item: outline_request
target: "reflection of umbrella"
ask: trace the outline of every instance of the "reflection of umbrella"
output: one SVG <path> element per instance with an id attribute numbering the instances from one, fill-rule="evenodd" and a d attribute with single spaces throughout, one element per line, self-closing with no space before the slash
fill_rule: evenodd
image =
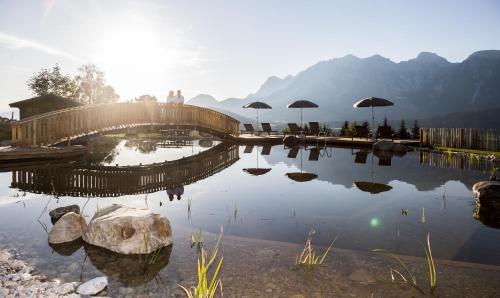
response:
<path id="1" fill-rule="evenodd" d="M 244 168 L 243 171 L 249 174 L 256 176 L 262 175 L 267 173 L 272 169 L 270 168 L 259 168 L 258 163 L 258 149 L 257 147 L 256 153 L 257 161 L 256 159 L 257 167 L 255 168 Z M 252 147 L 253 149 L 253 146 Z"/>
<path id="2" fill-rule="evenodd" d="M 259 115 L 258 113 L 259 109 L 271 109 L 273 108 L 269 105 L 263 102 L 255 101 L 257 102 L 254 102 L 244 105 L 243 108 L 251 108 L 256 109 L 257 113 L 257 125 L 256 129 L 258 134 L 259 128 Z"/>
<path id="3" fill-rule="evenodd" d="M 372 109 L 372 131 L 373 129 L 372 138 L 376 137 L 375 136 L 374 117 L 374 107 L 379 107 L 390 106 L 394 105 L 394 103 L 388 100 L 381 98 L 374 97 L 371 97 L 360 100 L 353 104 L 353 107 L 358 108 L 367 107 L 371 107 Z"/>
<path id="4" fill-rule="evenodd" d="M 302 109 L 305 108 L 316 108 L 320 107 L 316 104 L 312 102 L 305 100 L 298 100 L 294 102 L 287 105 L 287 108 L 299 108 L 301 109 L 301 113 L 300 126 L 302 129 Z"/>
<path id="5" fill-rule="evenodd" d="M 362 181 L 357 181 L 353 183 L 353 186 L 355 186 L 362 191 L 366 192 L 370 192 L 372 194 L 376 194 L 387 191 L 391 190 L 393 188 L 390 186 L 385 184 L 377 183 Z"/>
<path id="6" fill-rule="evenodd" d="M 291 173 L 286 173 L 286 176 L 291 179 L 298 182 L 305 182 L 310 181 L 317 178 L 318 176 L 317 174 L 311 173 L 293 172 Z"/>
<path id="7" fill-rule="evenodd" d="M 302 170 L 302 147 L 300 147 L 300 172 L 296 172 L 286 173 L 285 175 L 289 178 L 295 181 L 300 182 L 305 182 L 310 181 L 317 178 L 318 176 L 317 174 L 304 172 Z M 295 149 L 296 148 L 292 148 L 291 150 Z M 292 157 L 295 158 L 295 156 Z"/>

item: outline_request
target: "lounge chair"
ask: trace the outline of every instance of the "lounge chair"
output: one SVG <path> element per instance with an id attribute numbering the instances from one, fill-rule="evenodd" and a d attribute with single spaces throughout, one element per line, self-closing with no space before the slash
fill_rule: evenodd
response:
<path id="1" fill-rule="evenodd" d="M 290 158 L 296 158 L 300 148 L 297 146 L 295 147 L 290 148 L 289 152 L 287 157 Z"/>
<path id="2" fill-rule="evenodd" d="M 367 151 L 359 151 L 355 153 L 355 158 L 354 162 L 357 163 L 362 164 L 366 164 L 367 158 L 369 152 Z"/>
<path id="3" fill-rule="evenodd" d="M 253 145 L 246 145 L 245 150 L 244 148 L 244 153 L 248 153 L 247 154 L 252 152 L 254 147 Z"/>
<path id="4" fill-rule="evenodd" d="M 273 133 L 277 134 L 278 132 L 276 130 L 272 130 L 272 128 L 270 124 L 271 123 L 263 123 L 265 122 L 261 123 L 263 130 L 263 132 L 268 133 L 268 135 L 272 135 L 270 134 Z"/>
<path id="5" fill-rule="evenodd" d="M 252 124 L 246 123 L 244 125 L 245 130 L 242 130 L 241 133 L 243 134 L 245 133 L 253 135 L 255 132 L 255 130 Z"/>
<path id="6" fill-rule="evenodd" d="M 311 148 L 310 151 L 309 157 L 309 161 L 318 161 L 320 153 L 320 149 L 318 148 Z"/>
<path id="7" fill-rule="evenodd" d="M 271 151 L 272 146 L 270 145 L 264 145 L 261 152 L 261 155 L 269 155 Z"/>
<path id="8" fill-rule="evenodd" d="M 352 140 L 354 137 L 363 138 L 368 138 L 369 136 L 369 130 L 364 126 L 355 126 L 355 131 L 353 135 L 352 136 Z"/>
<path id="9" fill-rule="evenodd" d="M 327 133 L 323 130 L 320 127 L 319 122 L 309 122 L 310 134 L 313 135 L 318 136 L 322 135 L 327 136 Z"/>
<path id="10" fill-rule="evenodd" d="M 393 135 L 391 126 L 379 126 L 378 129 L 378 137 L 381 138 L 389 138 L 393 140 L 394 139 L 394 135 Z"/>
<path id="11" fill-rule="evenodd" d="M 287 134 L 294 135 L 299 135 L 302 131 L 300 127 L 295 123 L 288 123 L 289 133 Z"/>

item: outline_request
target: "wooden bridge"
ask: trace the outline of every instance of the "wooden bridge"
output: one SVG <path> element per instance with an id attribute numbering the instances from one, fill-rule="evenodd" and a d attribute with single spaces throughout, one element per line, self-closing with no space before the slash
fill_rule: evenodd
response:
<path id="1" fill-rule="evenodd" d="M 213 175 L 232 165 L 239 159 L 239 145 L 222 143 L 196 155 L 169 162 L 148 165 L 119 167 L 111 166 L 47 166 L 43 167 L 14 169 L 12 173 L 12 180 L 11 187 L 33 193 L 40 193 L 58 196 L 103 197 L 114 197 L 156 192 L 193 183 Z"/>
<path id="2" fill-rule="evenodd" d="M 11 123 L 13 146 L 48 146 L 85 136 L 102 132 L 145 125 L 155 125 L 178 126 L 193 128 L 208 132 L 214 135 L 222 137 L 233 137 L 239 135 L 239 121 L 227 115 L 210 109 L 189 105 L 183 105 L 147 102 L 137 102 L 133 103 L 117 103 L 90 105 L 60 110 L 35 116 Z"/>

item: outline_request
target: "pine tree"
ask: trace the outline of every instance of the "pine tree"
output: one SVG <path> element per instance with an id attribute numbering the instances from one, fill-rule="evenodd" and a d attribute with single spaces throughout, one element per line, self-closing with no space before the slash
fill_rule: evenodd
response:
<path id="1" fill-rule="evenodd" d="M 399 138 L 404 139 L 408 138 L 408 133 L 406 128 L 404 119 L 401 121 L 398 133 Z"/>
<path id="2" fill-rule="evenodd" d="M 349 122 L 347 121 L 345 121 L 342 127 L 340 132 L 340 136 L 348 136 L 349 130 Z"/>
<path id="3" fill-rule="evenodd" d="M 418 123 L 418 120 L 415 120 L 414 123 L 412 130 L 413 139 L 414 138 L 416 139 L 420 137 L 420 127 Z"/>
<path id="4" fill-rule="evenodd" d="M 351 122 L 349 129 L 349 136 L 354 136 L 356 133 L 356 126 L 358 126 L 358 125 L 356 121 L 352 121 L 354 122 Z"/>

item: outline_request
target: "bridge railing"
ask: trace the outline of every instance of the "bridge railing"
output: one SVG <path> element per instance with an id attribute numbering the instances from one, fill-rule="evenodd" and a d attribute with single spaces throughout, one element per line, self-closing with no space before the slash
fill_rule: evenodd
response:
<path id="1" fill-rule="evenodd" d="M 176 125 L 197 127 L 206 129 L 218 134 L 235 136 L 239 134 L 239 121 L 225 114 L 210 109 L 189 105 L 182 105 L 146 102 L 137 102 L 135 103 L 115 103 L 91 105 L 59 110 L 35 116 L 11 123 L 13 146 L 33 146 L 52 145 L 68 140 L 95 133 L 142 125 Z"/>

